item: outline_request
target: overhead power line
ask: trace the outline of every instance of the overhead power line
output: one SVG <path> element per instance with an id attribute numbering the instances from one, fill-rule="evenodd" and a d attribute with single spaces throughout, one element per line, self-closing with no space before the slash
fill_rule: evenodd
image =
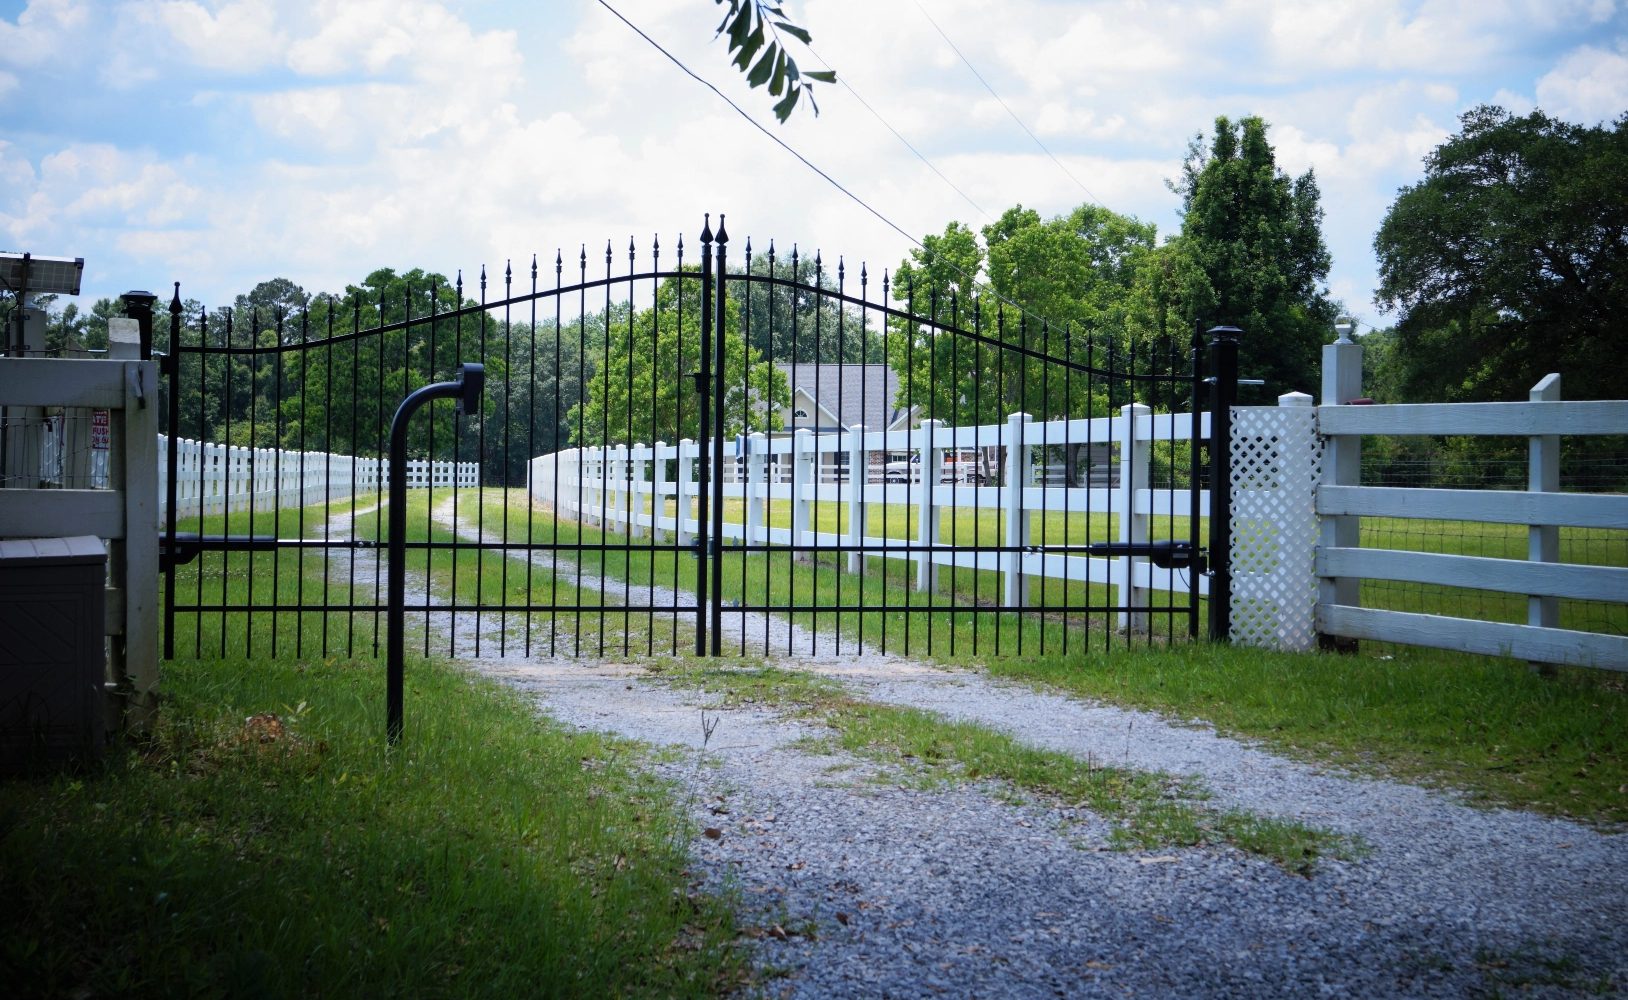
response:
<path id="1" fill-rule="evenodd" d="M 921 4 L 920 0 L 915 0 L 915 4 L 926 19 L 984 87 L 1006 112 L 1063 173 L 1085 193 L 1092 202 L 1102 207 L 1107 207 L 1088 187 L 1075 176 L 1000 96 L 988 81 L 955 44 Z"/>
<path id="2" fill-rule="evenodd" d="M 605 0 L 599 0 L 600 4 L 691 78 L 705 87 L 722 100 L 757 130 L 851 200 L 924 253 L 928 252 L 923 243 L 864 200 L 760 123 L 709 81 L 699 75 Z M 968 273 L 947 257 L 942 260 L 965 279 L 969 286 L 979 287 L 999 301 L 1046 324 L 1061 327 L 1065 325 L 1051 320 L 1033 309 L 1017 303 L 987 284 L 979 281 L 977 275 Z"/>

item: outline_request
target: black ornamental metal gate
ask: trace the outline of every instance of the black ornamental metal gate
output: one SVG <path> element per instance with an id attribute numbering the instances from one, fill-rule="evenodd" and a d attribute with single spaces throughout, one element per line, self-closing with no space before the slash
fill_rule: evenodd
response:
<path id="1" fill-rule="evenodd" d="M 457 418 L 450 403 L 434 403 L 409 427 L 405 551 L 409 649 L 450 656 L 819 655 L 872 651 L 944 655 L 1069 652 L 1196 635 L 1203 592 L 1209 438 L 1198 343 L 1191 331 L 1077 330 L 1026 312 L 930 257 L 891 274 L 747 243 L 736 256 L 722 219 L 692 246 L 586 253 L 465 281 L 379 270 L 343 295 L 306 299 L 286 283 L 270 283 L 216 312 L 173 305 L 167 358 L 165 655 L 375 656 L 382 646 L 387 424 L 399 400 L 472 361 L 486 365 L 481 413 Z"/>

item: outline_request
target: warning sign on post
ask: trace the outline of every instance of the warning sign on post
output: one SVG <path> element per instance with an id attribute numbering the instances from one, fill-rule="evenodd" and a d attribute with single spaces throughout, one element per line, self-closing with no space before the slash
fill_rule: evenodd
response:
<path id="1" fill-rule="evenodd" d="M 106 410 L 96 410 L 92 412 L 91 431 L 91 449 L 101 451 L 107 451 L 110 446 L 110 413 Z"/>

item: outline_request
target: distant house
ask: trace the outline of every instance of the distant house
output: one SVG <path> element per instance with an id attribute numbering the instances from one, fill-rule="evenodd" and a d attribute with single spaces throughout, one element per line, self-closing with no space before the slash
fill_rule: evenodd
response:
<path id="1" fill-rule="evenodd" d="M 832 432 L 862 423 L 870 430 L 898 430 L 913 427 L 916 408 L 902 408 L 895 405 L 899 384 L 897 374 L 887 364 L 839 364 L 781 363 L 776 366 L 786 375 L 792 402 L 782 411 L 782 425 L 788 432 L 805 427 L 818 433 Z"/>
<path id="2" fill-rule="evenodd" d="M 906 430 L 915 426 L 919 407 L 904 408 L 896 405 L 899 386 L 897 374 L 887 364 L 838 364 L 780 363 L 776 365 L 786 376 L 792 401 L 782 410 L 782 435 L 804 427 L 816 433 L 832 433 L 861 423 L 870 431 Z M 824 464 L 833 471 L 846 470 L 846 453 L 829 455 Z M 879 470 L 888 457 L 879 452 L 871 454 L 871 464 Z"/>

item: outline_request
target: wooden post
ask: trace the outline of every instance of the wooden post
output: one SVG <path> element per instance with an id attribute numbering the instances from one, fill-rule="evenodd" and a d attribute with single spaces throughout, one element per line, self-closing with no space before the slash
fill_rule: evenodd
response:
<path id="1" fill-rule="evenodd" d="M 944 421 L 929 419 L 921 424 L 920 473 L 916 542 L 920 546 L 935 546 L 939 543 L 941 517 L 936 498 L 936 490 L 942 476 L 943 462 L 943 451 L 935 441 L 935 431 L 944 425 Z M 916 590 L 935 594 L 938 589 L 938 569 L 933 560 L 934 552 L 926 547 L 916 554 L 917 564 Z"/>
<path id="2" fill-rule="evenodd" d="M 1129 404 L 1122 407 L 1120 434 L 1119 542 L 1144 545 L 1150 541 L 1150 516 L 1137 510 L 1139 494 L 1149 493 L 1149 451 L 1138 438 L 1137 425 L 1139 419 L 1152 413 L 1144 404 Z M 1135 556 L 1127 555 L 1116 560 L 1117 603 L 1126 608 L 1140 609 L 1149 606 L 1150 589 L 1137 584 L 1140 567 L 1145 561 Z M 1123 631 L 1141 633 L 1148 631 L 1148 617 L 1145 611 L 1121 611 L 1118 615 L 1118 627 Z"/>
<path id="3" fill-rule="evenodd" d="M 1355 342 L 1338 342 L 1323 346 L 1321 406 L 1343 405 L 1362 396 L 1363 347 Z M 1361 436 L 1332 435 L 1325 439 L 1321 484 L 1328 486 L 1360 486 Z M 1355 516 L 1337 516 L 1320 518 L 1319 545 L 1323 550 L 1338 547 L 1354 548 L 1360 545 L 1360 518 Z M 1320 578 L 1318 584 L 1318 602 L 1320 606 L 1357 606 L 1359 602 L 1359 580 L 1355 578 Z M 1355 653 L 1357 640 L 1320 634 L 1318 642 L 1321 649 Z"/>
<path id="4" fill-rule="evenodd" d="M 1534 435 L 1529 440 L 1529 492 L 1559 492 L 1560 439 L 1558 435 Z M 1529 525 L 1528 534 L 1528 561 L 1553 563 L 1559 561 L 1559 525 Z M 1559 599 L 1552 596 L 1528 596 L 1528 625 L 1552 628 L 1559 628 Z M 1551 372 L 1529 391 L 1530 402 L 1559 402 L 1562 397 L 1561 374 Z M 1532 668 L 1543 675 L 1555 674 L 1554 664 L 1532 663 Z"/>
<path id="5" fill-rule="evenodd" d="M 867 430 L 865 424 L 856 424 L 848 428 L 849 459 L 848 466 L 848 543 L 852 546 L 858 546 L 864 543 L 867 524 L 867 511 L 865 490 L 868 480 L 868 452 L 864 445 L 864 436 Z M 860 551 L 853 550 L 848 553 L 847 563 L 849 572 L 860 573 L 864 571 L 866 559 Z"/>
<path id="6" fill-rule="evenodd" d="M 1004 604 L 1009 607 L 1027 606 L 1030 587 L 1022 569 L 1024 553 L 1018 549 L 1030 545 L 1030 516 L 1024 504 L 1025 491 L 1032 481 L 1029 447 L 1026 442 L 1026 425 L 1033 420 L 1028 413 L 1013 413 L 1008 417 L 1007 467 L 1005 471 L 1005 545 L 1012 550 L 1004 553 Z"/>

